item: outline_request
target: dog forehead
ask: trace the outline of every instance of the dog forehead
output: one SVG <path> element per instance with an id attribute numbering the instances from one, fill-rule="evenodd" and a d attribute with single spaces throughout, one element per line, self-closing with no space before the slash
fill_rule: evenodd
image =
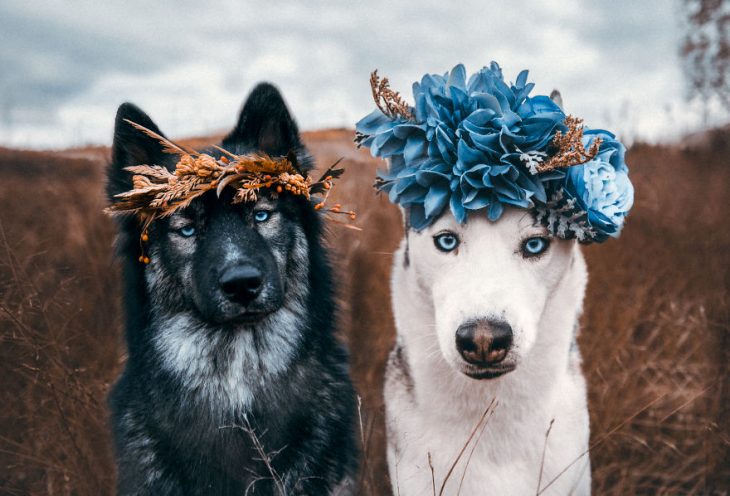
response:
<path id="1" fill-rule="evenodd" d="M 249 212 L 256 210 L 276 210 L 278 205 L 277 201 L 264 195 L 259 195 L 256 201 L 234 203 L 233 198 L 235 191 L 226 189 L 220 197 L 214 194 L 207 195 L 204 199 L 192 202 L 185 210 L 181 212 L 182 216 L 190 217 L 192 218 L 197 217 L 205 220 L 220 216 L 226 216 L 231 214 L 243 216 Z"/>
<path id="2" fill-rule="evenodd" d="M 523 209 L 507 208 L 497 221 L 490 221 L 482 211 L 469 214 L 467 222 L 461 224 L 448 212 L 440 217 L 431 225 L 421 232 L 431 237 L 443 231 L 449 231 L 459 234 L 464 238 L 475 239 L 513 238 L 523 236 L 527 231 L 534 235 L 540 234 L 545 230 L 537 222 L 531 212 Z"/>
<path id="3" fill-rule="evenodd" d="M 520 238 L 527 232 L 542 231 L 531 212 L 521 209 L 511 208 L 507 208 L 499 219 L 495 221 L 491 221 L 481 212 L 473 214 L 469 217 L 468 221 L 464 226 L 465 229 L 476 237 Z"/>

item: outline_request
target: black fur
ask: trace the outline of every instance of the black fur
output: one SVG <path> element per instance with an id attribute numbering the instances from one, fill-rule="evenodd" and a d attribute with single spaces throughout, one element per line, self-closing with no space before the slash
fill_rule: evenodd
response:
<path id="1" fill-rule="evenodd" d="M 305 198 L 283 195 L 270 201 L 277 219 L 276 232 L 264 232 L 251 220 L 256 205 L 233 205 L 211 193 L 194 202 L 178 220 L 158 219 L 151 228 L 148 250 L 154 260 L 148 267 L 140 263 L 139 220 L 121 217 L 117 247 L 123 270 L 128 360 L 123 374 L 110 396 L 119 469 L 118 488 L 119 494 L 330 494 L 337 488 L 347 494 L 356 464 L 354 393 L 348 375 L 346 354 L 334 336 L 333 322 L 335 310 L 330 263 L 323 245 L 320 215 Z M 302 171 L 312 166 L 279 91 L 269 84 L 257 85 L 245 104 L 236 128 L 223 140 L 223 146 L 237 153 L 258 149 L 276 156 L 296 152 Z M 160 132 L 153 122 L 133 104 L 122 104 L 117 115 L 108 186 L 109 197 L 131 188 L 131 176 L 122 167 L 137 164 L 158 164 L 172 168 L 177 158 L 162 152 L 159 144 L 125 123 L 125 118 Z M 217 275 L 232 258 L 226 247 L 235 248 L 236 263 L 249 261 L 262 269 L 271 288 L 246 307 L 225 301 L 216 285 Z M 198 227 L 195 241 L 183 240 L 173 228 L 182 219 Z M 175 361 L 175 357 L 198 357 L 188 368 L 185 360 Z M 289 304 L 294 298 L 302 298 L 301 305 Z M 269 314 L 258 318 L 260 309 Z"/>

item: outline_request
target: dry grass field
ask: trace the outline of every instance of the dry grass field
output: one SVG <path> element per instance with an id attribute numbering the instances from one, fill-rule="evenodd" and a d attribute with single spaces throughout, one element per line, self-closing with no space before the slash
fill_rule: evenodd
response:
<path id="1" fill-rule="evenodd" d="M 636 145 L 627 157 L 636 189 L 636 205 L 621 239 L 585 249 L 591 274 L 580 342 L 589 385 L 592 437 L 593 488 L 595 494 L 727 494 L 730 489 L 730 319 L 728 303 L 730 232 L 726 209 L 730 203 L 730 130 L 711 132 L 703 144 L 693 147 Z M 101 212 L 104 206 L 103 185 L 108 149 L 96 148 L 47 153 L 0 149 L 0 469 L 0 494 L 96 495 L 113 493 L 115 472 L 110 444 L 106 395 L 125 359 L 121 336 L 119 273 L 112 256 L 113 225 Z M 335 191 L 336 200 L 357 210 L 360 233 L 332 224 L 329 239 L 337 266 L 343 338 L 351 349 L 353 375 L 363 402 L 363 434 L 366 456 L 361 478 L 362 494 L 387 494 L 388 486 L 384 461 L 381 386 L 385 358 L 394 336 L 388 286 L 391 256 L 401 235 L 399 212 L 383 198 L 375 198 L 371 186 L 377 162 L 352 147 L 352 131 L 338 130 L 309 133 L 305 137 L 321 168 L 343 156 L 347 172 Z"/>

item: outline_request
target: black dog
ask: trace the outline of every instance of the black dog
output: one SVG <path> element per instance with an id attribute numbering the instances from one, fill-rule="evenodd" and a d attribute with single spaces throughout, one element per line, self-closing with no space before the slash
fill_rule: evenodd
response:
<path id="1" fill-rule="evenodd" d="M 118 248 L 123 267 L 128 358 L 124 372 L 111 395 L 119 474 L 119 494 L 309 494 L 346 494 L 352 491 L 352 475 L 356 467 L 355 396 L 348 374 L 346 353 L 333 335 L 334 304 L 330 265 L 323 245 L 320 213 L 303 196 L 260 194 L 257 203 L 231 204 L 231 191 L 217 198 L 215 192 L 206 193 L 184 210 L 152 223 L 145 249 L 152 262 L 140 264 L 140 221 L 134 217 L 120 218 Z M 295 152 L 299 169 L 305 174 L 312 167 L 293 121 L 279 92 L 271 85 L 261 84 L 250 94 L 234 130 L 223 140 L 222 147 L 238 155 L 256 150 L 277 157 Z M 123 167 L 152 163 L 173 169 L 178 157 L 164 152 L 159 142 L 134 129 L 125 119 L 160 133 L 148 116 L 132 104 L 122 104 L 117 114 L 108 192 L 112 203 L 116 194 L 132 189 L 132 176 Z M 220 151 L 206 150 L 218 158 Z"/>

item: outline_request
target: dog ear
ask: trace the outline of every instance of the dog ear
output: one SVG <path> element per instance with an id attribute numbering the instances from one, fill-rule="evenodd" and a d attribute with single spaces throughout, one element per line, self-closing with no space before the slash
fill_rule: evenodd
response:
<path id="1" fill-rule="evenodd" d="M 141 109 L 130 103 L 123 103 L 118 109 L 115 121 L 115 127 L 112 148 L 112 162 L 108 171 L 107 192 L 109 199 L 113 201 L 114 195 L 130 190 L 132 186 L 132 174 L 124 170 L 125 167 L 136 165 L 163 165 L 170 155 L 165 153 L 160 142 L 132 126 L 128 121 L 134 122 L 164 137 L 156 124 Z"/>
<path id="2" fill-rule="evenodd" d="M 555 89 L 551 92 L 550 97 L 550 99 L 563 110 L 564 110 L 563 101 L 561 93 L 556 89 Z"/>
<path id="3" fill-rule="evenodd" d="M 246 101 L 240 114 L 238 122 L 234 129 L 223 141 L 223 148 L 236 150 L 240 147 L 251 147 L 274 156 L 286 156 L 292 150 L 297 152 L 302 146 L 297 125 L 293 119 L 279 90 L 269 83 L 260 83 L 252 91 Z"/>

